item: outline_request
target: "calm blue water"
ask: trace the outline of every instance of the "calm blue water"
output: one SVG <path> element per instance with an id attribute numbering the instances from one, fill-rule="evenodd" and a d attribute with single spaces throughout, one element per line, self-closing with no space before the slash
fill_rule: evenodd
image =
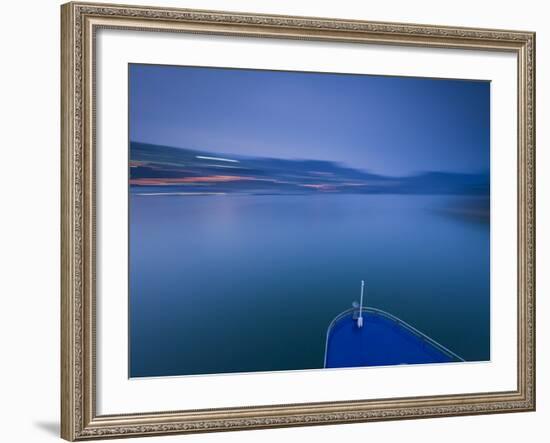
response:
<path id="1" fill-rule="evenodd" d="M 130 202 L 130 372 L 131 377 L 307 369 L 323 367 L 326 328 L 334 317 L 358 299 L 361 279 L 366 279 L 366 304 L 388 311 L 399 317 L 469 361 L 489 360 L 490 299 L 489 292 L 489 222 L 462 214 L 465 197 L 397 195 L 290 195 L 150 196 L 132 194 Z"/>

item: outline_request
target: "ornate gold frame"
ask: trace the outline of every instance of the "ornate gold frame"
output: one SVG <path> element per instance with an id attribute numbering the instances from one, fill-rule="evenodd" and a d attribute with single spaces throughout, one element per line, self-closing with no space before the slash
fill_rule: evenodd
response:
<path id="1" fill-rule="evenodd" d="M 531 32 L 494 30 L 297 17 L 99 4 L 69 3 L 62 6 L 61 72 L 62 78 L 62 180 L 62 215 L 61 387 L 61 436 L 70 441 L 112 437 L 135 436 L 342 423 L 535 410 L 535 34 Z M 94 34 L 100 28 L 198 33 L 261 37 L 471 49 L 514 52 L 517 56 L 518 64 L 518 377 L 516 391 L 456 395 L 300 404 L 102 416 L 95 412 L 94 324 L 95 273 L 94 110 Z"/>

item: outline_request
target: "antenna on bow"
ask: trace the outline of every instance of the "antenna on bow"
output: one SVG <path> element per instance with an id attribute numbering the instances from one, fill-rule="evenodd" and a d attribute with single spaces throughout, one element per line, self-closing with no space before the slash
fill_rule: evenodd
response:
<path id="1" fill-rule="evenodd" d="M 364 284 L 364 280 L 361 280 L 361 292 L 359 310 L 359 315 L 357 319 L 357 326 L 362 329 L 363 323 L 362 308 L 363 304 Z"/>

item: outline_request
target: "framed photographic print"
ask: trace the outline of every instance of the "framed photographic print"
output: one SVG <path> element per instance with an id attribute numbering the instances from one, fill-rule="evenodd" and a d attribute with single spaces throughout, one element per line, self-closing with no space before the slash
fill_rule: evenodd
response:
<path id="1" fill-rule="evenodd" d="M 525 411 L 535 409 L 535 35 L 527 32 L 82 3 L 62 5 L 62 438 L 73 440 Z"/>

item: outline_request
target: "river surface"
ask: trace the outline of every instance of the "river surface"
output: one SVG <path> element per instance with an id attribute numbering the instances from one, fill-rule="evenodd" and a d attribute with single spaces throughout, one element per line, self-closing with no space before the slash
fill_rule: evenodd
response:
<path id="1" fill-rule="evenodd" d="M 310 369 L 323 367 L 326 328 L 333 318 L 359 298 L 360 280 L 366 281 L 366 304 L 389 312 L 415 327 L 468 361 L 490 360 L 490 233 L 488 219 L 463 207 L 471 199 L 473 209 L 477 208 L 476 197 L 404 195 L 317 194 L 305 195 L 141 195 L 134 190 L 130 196 L 130 332 L 130 377 Z"/>

